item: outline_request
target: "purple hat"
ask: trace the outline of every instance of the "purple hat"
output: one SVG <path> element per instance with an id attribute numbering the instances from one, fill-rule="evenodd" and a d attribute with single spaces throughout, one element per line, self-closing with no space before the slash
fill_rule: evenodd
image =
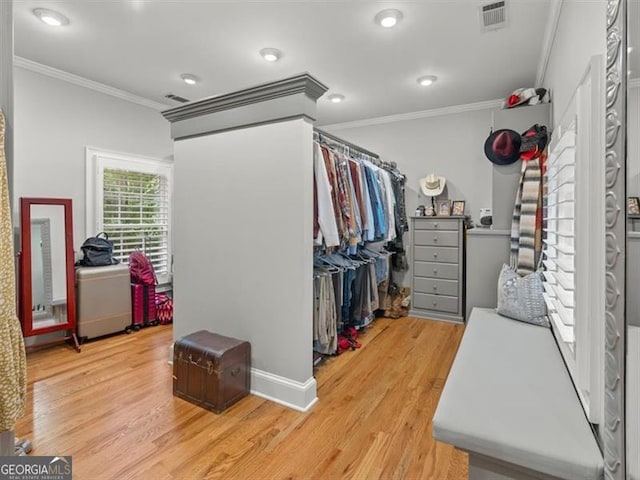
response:
<path id="1" fill-rule="evenodd" d="M 513 130 L 507 129 L 500 129 L 490 134 L 485 143 L 484 148 L 485 154 L 490 161 L 499 165 L 508 165 L 513 163 L 519 159 L 520 155 L 521 139 L 521 135 Z"/>

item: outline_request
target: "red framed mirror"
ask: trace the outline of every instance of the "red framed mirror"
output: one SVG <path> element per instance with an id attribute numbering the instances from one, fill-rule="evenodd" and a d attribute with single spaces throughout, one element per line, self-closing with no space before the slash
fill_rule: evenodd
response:
<path id="1" fill-rule="evenodd" d="M 72 203 L 71 199 L 42 198 L 24 198 L 20 198 L 20 235 L 21 241 L 20 264 L 20 291 L 19 312 L 24 337 L 42 335 L 63 330 L 68 334 L 53 341 L 71 339 L 77 351 L 81 351 L 76 337 L 75 294 L 75 280 L 73 238 Z M 46 344 L 51 342 L 35 343 L 34 346 Z"/>

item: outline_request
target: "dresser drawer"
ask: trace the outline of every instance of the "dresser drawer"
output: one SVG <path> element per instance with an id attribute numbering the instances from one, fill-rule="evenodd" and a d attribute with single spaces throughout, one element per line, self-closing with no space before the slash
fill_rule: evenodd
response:
<path id="1" fill-rule="evenodd" d="M 432 246 L 450 246 L 457 247 L 459 235 L 457 231 L 437 231 L 423 230 L 414 232 L 414 239 L 415 245 Z"/>
<path id="2" fill-rule="evenodd" d="M 414 308 L 424 309 L 452 313 L 458 313 L 458 306 L 459 302 L 457 297 L 453 297 L 433 295 L 428 294 L 414 293 L 413 297 L 414 303 Z"/>
<path id="3" fill-rule="evenodd" d="M 414 246 L 414 261 L 429 261 L 445 263 L 458 263 L 458 248 L 454 247 L 440 247 L 418 246 Z"/>
<path id="4" fill-rule="evenodd" d="M 459 280 L 459 266 L 456 264 L 448 264 L 416 261 L 414 264 L 414 270 L 413 275 L 416 277 L 423 277 L 438 278 L 452 280 Z"/>
<path id="5" fill-rule="evenodd" d="M 434 218 L 414 218 L 414 226 L 415 230 L 447 230 L 458 231 L 459 221 L 460 220 L 451 218 L 450 219 Z"/>
<path id="6" fill-rule="evenodd" d="M 414 277 L 414 291 L 417 293 L 421 293 L 450 296 L 454 297 L 458 296 L 459 285 L 458 281 L 452 280 L 446 280 L 418 277 Z"/>

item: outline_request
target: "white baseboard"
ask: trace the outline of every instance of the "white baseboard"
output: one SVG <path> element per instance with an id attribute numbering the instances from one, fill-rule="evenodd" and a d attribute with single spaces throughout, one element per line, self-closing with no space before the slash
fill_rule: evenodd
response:
<path id="1" fill-rule="evenodd" d="M 317 384 L 314 376 L 303 383 L 299 382 L 277 375 L 257 369 L 251 368 L 251 394 L 255 395 L 301 412 L 307 412 L 317 401 Z M 173 351 L 174 345 L 169 346 L 169 357 L 168 364 L 173 365 Z"/>
<path id="2" fill-rule="evenodd" d="M 317 401 L 317 384 L 314 377 L 309 378 L 306 382 L 302 383 L 277 375 L 254 368 L 251 369 L 251 394 L 255 395 L 280 404 L 298 411 L 305 412 L 309 410 Z"/>
<path id="3" fill-rule="evenodd" d="M 628 329 L 627 357 L 628 361 L 627 368 L 626 382 L 627 396 L 626 420 L 627 426 L 627 451 L 626 455 L 627 461 L 627 478 L 630 480 L 640 480 L 640 410 L 637 405 L 640 405 L 640 327 L 629 326 Z"/>

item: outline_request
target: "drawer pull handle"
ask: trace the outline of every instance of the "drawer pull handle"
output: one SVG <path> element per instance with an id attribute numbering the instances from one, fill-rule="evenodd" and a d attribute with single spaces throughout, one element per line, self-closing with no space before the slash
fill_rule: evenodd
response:
<path id="1" fill-rule="evenodd" d="M 435 253 L 433 254 L 434 258 L 437 258 L 438 255 L 439 254 Z"/>
<path id="2" fill-rule="evenodd" d="M 438 227 L 438 223 L 434 223 L 434 228 L 437 228 Z"/>
<path id="3" fill-rule="evenodd" d="M 438 273 L 438 270 L 434 268 L 433 273 L 436 274 Z"/>
<path id="4" fill-rule="evenodd" d="M 434 237 L 433 240 L 433 241 L 437 243 L 438 239 L 438 237 Z"/>
<path id="5" fill-rule="evenodd" d="M 437 306 L 437 302 L 435 301 L 432 302 L 432 303 L 434 307 Z"/>
<path id="6" fill-rule="evenodd" d="M 437 285 L 433 285 L 433 289 L 436 290 L 437 290 Z"/>

